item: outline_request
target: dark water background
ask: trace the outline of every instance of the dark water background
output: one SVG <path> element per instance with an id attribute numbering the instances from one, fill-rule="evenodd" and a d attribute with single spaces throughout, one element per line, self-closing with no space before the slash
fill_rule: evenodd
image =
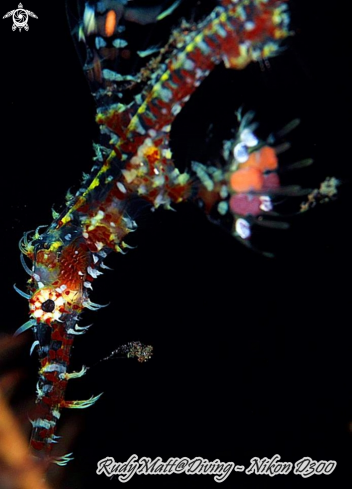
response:
<path id="1" fill-rule="evenodd" d="M 286 156 L 289 162 L 312 156 L 316 162 L 312 168 L 287 175 L 287 182 L 313 186 L 332 174 L 344 181 L 337 201 L 291 220 L 289 231 L 262 230 L 263 248 L 276 251 L 276 259 L 267 259 L 244 248 L 229 235 L 206 220 L 200 211 L 189 205 L 180 206 L 176 213 L 162 211 L 142 216 L 142 228 L 128 241 L 139 246 L 125 256 L 110 256 L 107 262 L 115 271 L 108 272 L 95 283 L 92 301 L 110 304 L 108 308 L 85 315 L 84 324 L 95 323 L 87 335 L 76 339 L 71 368 L 94 364 L 119 345 L 135 339 L 154 346 L 154 357 L 145 365 L 123 359 L 99 364 L 82 379 L 70 382 L 67 399 L 84 399 L 104 391 L 98 403 L 87 411 L 64 413 L 61 420 L 78 433 L 67 451 L 74 451 L 75 460 L 64 470 L 60 488 L 117 487 L 122 483 L 95 475 L 97 461 L 109 455 L 122 462 L 135 452 L 139 456 L 216 458 L 248 466 L 251 457 L 271 457 L 278 452 L 284 460 L 294 462 L 304 456 L 339 462 L 333 476 L 318 476 L 305 480 L 298 476 L 274 478 L 233 474 L 223 485 L 241 488 L 301 487 L 318 482 L 319 486 L 336 487 L 338 475 L 351 479 L 352 367 L 350 358 L 351 332 L 350 184 L 351 172 L 350 132 L 351 96 L 348 82 L 351 62 L 343 11 L 337 2 L 324 7 L 320 1 L 296 1 L 291 4 L 295 34 L 286 44 L 287 49 L 263 71 L 256 64 L 241 72 L 230 72 L 219 66 L 200 88 L 174 124 L 172 136 L 173 151 L 181 167 L 190 160 L 204 157 L 204 142 L 210 122 L 218 135 L 227 134 L 238 106 L 255 111 L 264 135 L 297 117 L 303 122 L 292 134 L 292 151 Z M 1 247 L 3 309 L 3 331 L 12 332 L 27 319 L 27 303 L 11 289 L 14 282 L 24 290 L 27 277 L 20 264 L 17 244 L 23 232 L 51 222 L 51 205 L 58 210 L 69 187 L 77 185 L 82 172 L 91 169 L 91 142 L 97 135 L 94 123 L 94 106 L 67 27 L 63 2 L 49 3 L 31 0 L 23 4 L 40 18 L 29 20 L 29 32 L 12 32 L 10 19 L 1 20 L 1 139 L 2 178 Z M 211 476 L 135 477 L 126 487 L 216 487 Z M 28 348 L 7 367 L 23 367 L 28 374 L 14 403 L 34 394 L 38 359 L 27 357 L 32 335 L 28 333 Z M 3 14 L 15 7 L 16 0 L 1 2 Z"/>

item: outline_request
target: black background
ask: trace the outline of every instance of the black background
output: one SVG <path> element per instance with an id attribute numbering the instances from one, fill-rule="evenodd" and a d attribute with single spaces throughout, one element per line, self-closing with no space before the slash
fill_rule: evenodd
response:
<path id="1" fill-rule="evenodd" d="M 93 302 L 110 304 L 108 308 L 85 315 L 85 324 L 95 322 L 89 333 L 76 339 L 72 359 L 72 369 L 94 364 L 122 344 L 135 339 L 154 346 L 152 361 L 142 365 L 130 360 L 116 360 L 96 365 L 84 378 L 70 382 L 67 399 L 84 399 L 104 391 L 98 403 L 87 411 L 63 413 L 60 424 L 64 437 L 56 449 L 58 455 L 72 450 L 76 459 L 58 473 L 56 487 L 75 489 L 90 487 L 119 487 L 118 480 L 95 475 L 97 461 L 109 455 L 122 462 L 134 453 L 141 457 L 201 457 L 249 465 L 250 457 L 271 457 L 278 452 L 284 460 L 294 462 L 304 456 L 339 462 L 334 475 L 309 478 L 233 475 L 222 485 L 238 487 L 301 487 L 317 482 L 320 486 L 335 487 L 338 476 L 351 480 L 351 424 L 352 420 L 350 303 L 351 260 L 350 255 L 350 179 L 351 175 L 349 70 L 351 65 L 343 12 L 338 2 L 324 7 L 319 0 L 291 2 L 294 36 L 286 43 L 287 49 L 263 71 L 257 63 L 241 72 L 228 72 L 221 66 L 207 79 L 175 122 L 172 135 L 173 152 L 181 168 L 191 160 L 204 157 L 206 131 L 213 122 L 217 136 L 226 135 L 240 105 L 255 111 L 264 135 L 299 116 L 302 122 L 290 138 L 293 150 L 283 157 L 290 161 L 313 157 L 315 166 L 283 177 L 289 182 L 312 187 L 331 174 L 343 180 L 338 200 L 290 220 L 289 231 L 261 230 L 264 249 L 275 251 L 276 257 L 271 260 L 244 248 L 227 233 L 207 221 L 191 204 L 178 207 L 177 212 L 142 213 L 141 228 L 128 242 L 139 247 L 124 256 L 110 256 L 106 264 L 114 268 L 94 283 Z M 20 264 L 17 244 L 23 232 L 51 222 L 51 206 L 59 210 L 67 190 L 78 183 L 82 172 L 91 169 L 91 143 L 97 136 L 94 120 L 94 105 L 66 24 L 64 2 L 42 2 L 30 0 L 23 7 L 36 13 L 38 19 L 29 19 L 29 32 L 11 32 L 11 19 L 1 20 L 1 138 L 2 182 L 1 245 L 3 312 L 3 329 L 10 334 L 27 318 L 27 303 L 11 289 L 14 282 L 24 290 L 26 275 Z M 26 333 L 28 342 L 19 356 L 9 360 L 4 369 L 22 367 L 27 373 L 13 402 L 16 410 L 29 395 L 32 408 L 38 359 L 27 357 L 32 333 Z M 161 483 L 166 487 L 216 487 L 211 476 L 135 477 L 127 486 L 151 487 Z M 2 15 L 15 7 L 16 1 L 1 2 Z M 27 430 L 27 412 L 21 412 Z"/>

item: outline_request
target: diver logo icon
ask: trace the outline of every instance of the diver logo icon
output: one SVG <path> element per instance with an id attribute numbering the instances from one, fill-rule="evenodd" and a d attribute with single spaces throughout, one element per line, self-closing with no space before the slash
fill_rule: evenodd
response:
<path id="1" fill-rule="evenodd" d="M 29 16 L 33 17 L 34 18 L 38 18 L 34 13 L 28 10 L 23 9 L 23 5 L 19 2 L 18 8 L 14 10 L 10 11 L 3 16 L 3 19 L 7 18 L 12 16 L 13 21 L 12 30 L 14 31 L 18 28 L 20 32 L 23 27 L 27 32 L 29 28 L 28 23 Z"/>

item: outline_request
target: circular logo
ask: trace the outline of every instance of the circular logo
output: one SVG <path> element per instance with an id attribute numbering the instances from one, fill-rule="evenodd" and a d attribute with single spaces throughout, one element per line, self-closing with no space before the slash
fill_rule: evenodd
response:
<path id="1" fill-rule="evenodd" d="M 21 33 L 21 29 L 24 28 L 27 32 L 29 28 L 28 23 L 29 16 L 30 16 L 34 18 L 38 18 L 33 12 L 24 9 L 22 4 L 20 3 L 19 2 L 18 8 L 7 13 L 2 17 L 5 18 L 12 17 L 13 22 L 12 29 L 14 32 L 17 28 Z"/>

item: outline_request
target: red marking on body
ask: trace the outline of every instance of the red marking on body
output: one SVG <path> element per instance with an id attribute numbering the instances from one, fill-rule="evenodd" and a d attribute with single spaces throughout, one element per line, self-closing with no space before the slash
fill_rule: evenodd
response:
<path id="1" fill-rule="evenodd" d="M 52 372 L 47 372 L 43 374 L 46 379 L 47 380 L 52 383 L 56 381 L 57 379 L 57 374 L 56 372 L 50 373 Z"/>
<path id="2" fill-rule="evenodd" d="M 52 360 L 56 359 L 56 352 L 53 350 L 49 350 L 49 356 L 51 360 Z"/>
<path id="3" fill-rule="evenodd" d="M 31 445 L 34 449 L 39 451 L 44 449 L 46 444 L 42 441 L 35 440 L 31 440 Z"/>
<path id="4" fill-rule="evenodd" d="M 129 124 L 132 118 L 132 114 L 127 110 L 120 112 L 115 111 L 117 110 L 111 110 L 106 114 L 98 114 L 96 117 L 96 122 L 100 125 L 105 125 L 120 137 L 124 135 L 125 131 Z"/>
<path id="5" fill-rule="evenodd" d="M 74 242 L 73 244 L 63 249 L 60 259 L 60 282 L 66 285 L 69 290 L 65 291 L 66 295 L 70 294 L 70 291 L 78 291 L 81 287 L 81 278 L 78 272 L 85 271 L 89 265 L 89 255 L 87 252 L 87 248 L 84 244 L 78 245 Z"/>
<path id="6" fill-rule="evenodd" d="M 60 342 L 63 338 L 61 332 L 57 329 L 55 327 L 55 330 L 53 330 L 51 337 L 53 340 L 60 340 Z"/>
<path id="7" fill-rule="evenodd" d="M 262 15 L 255 17 L 252 21 L 254 25 L 253 29 L 248 31 L 244 31 L 244 37 L 248 40 L 252 42 L 263 38 L 264 31 L 269 36 L 275 38 L 275 33 L 276 29 L 273 24 L 272 13 L 270 12 L 264 12 Z"/>

